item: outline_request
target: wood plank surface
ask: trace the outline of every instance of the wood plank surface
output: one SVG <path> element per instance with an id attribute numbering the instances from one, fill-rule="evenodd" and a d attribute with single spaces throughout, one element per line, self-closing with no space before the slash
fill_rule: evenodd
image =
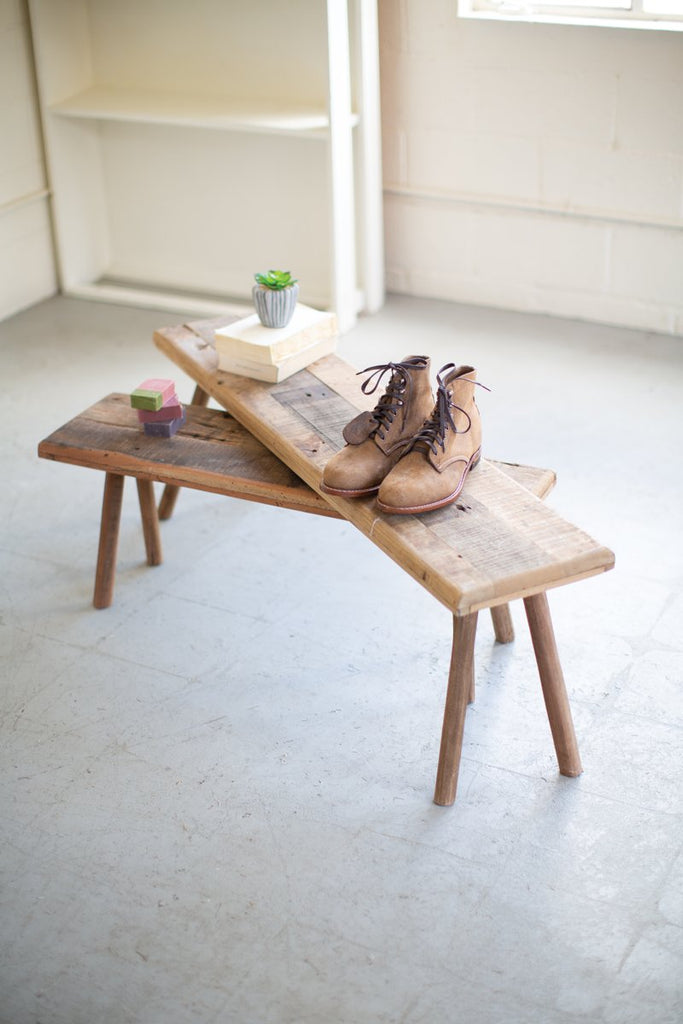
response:
<path id="1" fill-rule="evenodd" d="M 312 490 L 225 411 L 187 405 L 187 422 L 172 439 L 160 439 L 144 435 L 127 395 L 111 394 L 60 428 L 39 444 L 38 453 L 41 457 L 81 466 L 233 496 L 268 504 L 334 517 L 339 516 L 321 496 Z"/>
<path id="2" fill-rule="evenodd" d="M 208 409 L 195 402 L 186 407 L 188 421 L 171 441 L 148 437 L 142 432 L 127 395 L 113 392 L 58 429 L 39 444 L 39 456 L 47 459 L 154 481 L 181 480 L 182 485 L 339 518 L 344 518 L 224 410 Z M 556 475 L 550 470 L 515 464 L 495 463 L 501 470 L 537 495 L 544 496 L 554 485 Z"/>
<path id="3" fill-rule="evenodd" d="M 374 498 L 350 500 L 326 494 L 324 499 L 457 615 L 464 615 L 606 571 L 614 566 L 614 553 L 560 516 L 486 458 L 470 476 L 457 504 L 419 516 L 391 516 L 378 512 Z M 229 322 L 229 317 L 162 329 L 154 333 L 155 345 L 202 387 L 317 493 L 327 459 L 343 445 L 341 428 L 359 409 L 374 404 L 363 397 L 355 370 L 335 355 L 327 356 L 281 384 L 271 385 L 219 371 L 212 336 L 216 326 Z"/>

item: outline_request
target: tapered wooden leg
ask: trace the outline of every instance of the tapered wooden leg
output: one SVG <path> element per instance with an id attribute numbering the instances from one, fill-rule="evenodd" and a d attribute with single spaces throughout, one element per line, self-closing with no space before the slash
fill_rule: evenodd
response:
<path id="1" fill-rule="evenodd" d="M 581 775 L 582 767 L 563 675 L 557 650 L 547 597 L 544 592 L 524 599 L 524 603 L 537 663 L 552 735 L 561 774 L 572 777 Z"/>
<path id="2" fill-rule="evenodd" d="M 496 642 L 503 644 L 514 641 L 514 629 L 510 609 L 508 603 L 490 608 Z"/>
<path id="3" fill-rule="evenodd" d="M 168 520 L 172 516 L 180 489 L 178 485 L 166 484 L 162 493 L 158 509 L 158 518 L 161 520 Z"/>
<path id="4" fill-rule="evenodd" d="M 434 799 L 435 804 L 446 806 L 452 805 L 455 799 L 463 738 L 466 709 L 472 689 L 474 667 L 474 644 L 476 632 L 477 612 L 461 617 L 454 617 L 454 631 L 452 655 L 449 676 Z"/>
<path id="5" fill-rule="evenodd" d="M 143 479 L 136 479 L 146 553 L 148 565 L 153 566 L 162 564 L 162 551 L 158 516 L 155 501 L 153 481 Z"/>
<path id="6" fill-rule="evenodd" d="M 468 705 L 474 703 L 476 698 L 475 666 L 474 653 L 474 640 L 472 643 L 472 655 L 469 659 L 469 665 L 468 669 L 469 675 L 468 700 Z M 457 650 L 458 644 L 462 643 L 459 633 L 459 629 L 456 625 L 456 618 L 454 615 L 453 632 L 453 642 L 451 656 L 451 664 L 449 672 L 449 676 L 454 671 L 454 667 L 458 656 Z M 476 633 L 476 620 L 475 622 L 475 635 Z"/>
<path id="7" fill-rule="evenodd" d="M 105 479 L 95 584 L 93 603 L 95 608 L 102 609 L 110 606 L 113 598 L 120 518 L 125 477 L 119 474 L 107 473 Z"/>
<path id="8" fill-rule="evenodd" d="M 180 489 L 178 485 L 167 484 L 164 488 L 159 504 L 158 511 L 158 518 L 161 520 L 168 520 L 172 516 Z M 197 384 L 190 404 L 202 407 L 205 407 L 208 403 L 210 396 L 200 385 Z"/>

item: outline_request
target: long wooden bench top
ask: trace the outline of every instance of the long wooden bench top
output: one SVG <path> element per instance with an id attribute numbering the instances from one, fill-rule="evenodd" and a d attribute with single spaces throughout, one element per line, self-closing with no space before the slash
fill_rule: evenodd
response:
<path id="1" fill-rule="evenodd" d="M 326 494 L 323 500 L 366 535 L 458 617 L 606 571 L 614 566 L 614 553 L 565 520 L 489 460 L 481 460 L 455 505 L 420 516 L 389 516 L 378 512 L 374 498 L 350 500 Z M 271 385 L 218 370 L 213 330 L 232 321 L 229 317 L 161 329 L 154 334 L 155 345 L 318 494 L 324 465 L 329 457 L 343 445 L 341 429 L 356 412 L 373 404 L 363 397 L 355 371 L 336 355 L 328 356 L 280 384 Z"/>
<path id="2" fill-rule="evenodd" d="M 142 431 L 127 394 L 112 393 L 73 418 L 38 444 L 38 455 L 45 459 L 178 486 L 184 486 L 276 506 L 337 518 L 344 518 L 254 437 L 225 410 L 186 405 L 187 422 L 171 440 L 149 437 Z M 535 494 L 544 497 L 554 485 L 556 475 L 550 470 L 514 464 L 495 463 L 501 470 Z"/>

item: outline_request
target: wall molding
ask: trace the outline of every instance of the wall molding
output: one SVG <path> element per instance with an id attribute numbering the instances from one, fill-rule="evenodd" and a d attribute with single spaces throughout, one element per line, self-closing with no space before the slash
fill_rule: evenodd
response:
<path id="1" fill-rule="evenodd" d="M 556 204 L 513 198 L 493 196 L 482 196 L 470 193 L 444 190 L 418 188 L 390 183 L 384 183 L 383 195 L 426 202 L 489 209 L 497 211 L 508 211 L 541 216 L 551 216 L 595 222 L 627 225 L 631 227 L 653 228 L 667 230 L 683 230 L 683 219 L 675 220 L 609 211 L 602 211 L 573 206 L 564 207 Z"/>
<path id="2" fill-rule="evenodd" d="M 13 212 L 21 208 L 49 198 L 51 192 L 46 188 L 37 190 L 12 199 L 4 203 L 0 203 L 0 216 L 6 213 Z"/>

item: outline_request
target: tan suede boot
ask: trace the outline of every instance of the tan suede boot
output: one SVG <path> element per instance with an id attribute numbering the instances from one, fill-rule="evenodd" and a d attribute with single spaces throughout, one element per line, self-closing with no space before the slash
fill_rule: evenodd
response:
<path id="1" fill-rule="evenodd" d="M 474 398 L 476 372 L 472 367 L 447 364 L 439 372 L 436 404 L 429 419 L 415 438 L 408 451 L 383 482 L 379 490 L 377 503 L 382 512 L 398 514 L 415 514 L 440 508 L 453 502 L 463 489 L 468 472 L 479 463 L 481 448 L 481 419 Z"/>
<path id="2" fill-rule="evenodd" d="M 396 464 L 432 410 L 434 401 L 430 384 L 430 360 L 424 356 L 408 356 L 401 362 L 372 366 L 361 372 L 371 374 L 361 387 L 364 394 L 373 394 L 387 373 L 391 374 L 386 390 L 373 411 L 361 413 L 347 424 L 342 432 L 347 446 L 330 458 L 324 469 L 321 487 L 324 492 L 345 497 L 358 497 L 376 492 L 384 478 Z"/>

